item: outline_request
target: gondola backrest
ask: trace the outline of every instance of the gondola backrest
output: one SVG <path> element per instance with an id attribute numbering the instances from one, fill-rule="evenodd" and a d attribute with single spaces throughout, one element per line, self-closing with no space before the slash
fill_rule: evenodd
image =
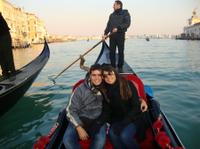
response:
<path id="1" fill-rule="evenodd" d="M 79 80 L 73 87 L 72 90 L 73 93 L 74 91 L 78 86 L 84 82 L 84 79 Z"/>
<path id="2" fill-rule="evenodd" d="M 145 98 L 145 102 L 147 100 L 144 88 L 144 85 L 140 78 L 133 74 L 125 74 L 124 76 L 125 78 L 133 83 L 137 89 L 139 97 L 143 98 L 144 100 Z M 78 86 L 84 82 L 84 79 L 82 79 L 78 81 L 73 87 L 72 92 L 74 92 L 74 91 Z"/>
<path id="3" fill-rule="evenodd" d="M 136 76 L 138 75 L 130 74 L 125 74 L 124 76 L 125 78 L 133 83 L 137 89 L 138 93 L 138 96 L 144 99 L 146 100 L 144 101 L 147 101 L 146 94 L 145 95 L 144 85 L 140 78 L 138 77 Z"/>

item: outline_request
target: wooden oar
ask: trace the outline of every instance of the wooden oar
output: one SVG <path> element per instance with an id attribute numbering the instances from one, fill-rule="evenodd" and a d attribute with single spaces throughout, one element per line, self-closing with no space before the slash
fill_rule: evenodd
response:
<path id="1" fill-rule="evenodd" d="M 58 74 L 53 78 L 48 78 L 52 81 L 53 81 L 54 84 L 56 84 L 56 81 L 55 81 L 59 76 L 73 65 L 80 60 L 80 57 L 78 58 L 71 63 L 71 64 L 66 67 Z M 91 48 L 88 50 L 83 54 L 81 55 L 84 56 L 86 55 L 99 45 L 99 44 L 103 42 L 104 40 L 103 39 L 100 41 Z M 106 35 L 105 40 L 110 36 L 114 33 L 109 33 L 111 34 Z"/>

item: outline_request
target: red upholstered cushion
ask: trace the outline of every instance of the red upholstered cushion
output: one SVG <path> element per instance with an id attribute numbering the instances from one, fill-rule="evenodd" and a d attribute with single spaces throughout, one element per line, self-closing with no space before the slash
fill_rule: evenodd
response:
<path id="1" fill-rule="evenodd" d="M 80 80 L 73 86 L 72 91 L 73 93 L 74 91 L 78 86 L 84 82 L 84 79 Z"/>
<path id="2" fill-rule="evenodd" d="M 144 85 L 140 78 L 138 77 L 136 76 L 138 75 L 130 74 L 125 74 L 124 76 L 125 78 L 133 83 L 137 89 L 139 97 L 143 98 L 143 100 L 144 98 L 146 102 L 147 101 L 146 94 L 145 95 Z"/>
<path id="3" fill-rule="evenodd" d="M 82 149 L 88 149 L 91 142 L 90 138 L 89 140 L 81 141 L 79 141 L 80 145 Z"/>
<path id="4" fill-rule="evenodd" d="M 89 149 L 89 147 L 91 140 L 87 140 L 85 141 L 80 141 L 81 148 L 84 149 Z M 109 139 L 107 137 L 106 142 L 104 149 L 113 149 L 112 145 Z"/>
<path id="5" fill-rule="evenodd" d="M 33 148 L 36 149 L 44 149 L 47 144 L 49 143 L 50 139 L 50 138 L 46 136 L 41 136 L 43 137 L 40 137 L 38 141 L 35 143 Z"/>
<path id="6" fill-rule="evenodd" d="M 168 148 L 167 147 L 170 143 L 171 142 L 170 139 L 166 133 L 167 132 L 162 131 L 160 132 L 158 132 L 155 139 L 156 139 L 157 142 L 162 149 Z"/>

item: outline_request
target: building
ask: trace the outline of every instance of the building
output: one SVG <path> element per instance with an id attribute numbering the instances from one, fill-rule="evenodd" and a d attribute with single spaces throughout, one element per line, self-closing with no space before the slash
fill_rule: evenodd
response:
<path id="1" fill-rule="evenodd" d="M 200 22 L 195 24 L 191 26 L 189 26 L 184 28 L 184 32 L 185 36 L 190 38 L 193 39 L 200 39 Z"/>
<path id="2" fill-rule="evenodd" d="M 38 17 L 33 14 L 29 13 L 27 13 L 28 30 L 29 42 L 30 43 L 40 43 L 44 41 L 44 38 L 48 38 L 49 36 L 46 29 L 43 21 L 38 18 Z"/>
<path id="3" fill-rule="evenodd" d="M 199 18 L 194 10 L 192 17 L 188 20 L 188 24 L 189 24 L 188 26 L 184 27 L 184 34 L 187 36 L 185 37 L 195 38 L 193 39 L 200 38 L 200 16 Z"/>
<path id="4" fill-rule="evenodd" d="M 188 20 L 188 26 L 184 27 L 184 31 L 181 35 L 176 37 L 177 39 L 181 39 L 194 40 L 200 40 L 200 17 L 198 17 L 198 14 L 197 16 L 196 11 L 193 11 L 193 14 L 191 18 L 189 19 Z"/>
<path id="5" fill-rule="evenodd" d="M 23 9 L 13 6 L 12 4 L 5 0 L 0 0 L 0 10 L 2 13 L 2 14 L 7 22 L 9 27 L 10 27 L 10 32 L 12 37 L 12 41 L 13 47 L 23 47 L 28 45 L 32 43 L 39 43 L 43 42 L 44 37 L 48 38 L 48 34 L 45 27 L 44 22 L 38 18 L 38 17 L 33 14 L 25 12 Z"/>

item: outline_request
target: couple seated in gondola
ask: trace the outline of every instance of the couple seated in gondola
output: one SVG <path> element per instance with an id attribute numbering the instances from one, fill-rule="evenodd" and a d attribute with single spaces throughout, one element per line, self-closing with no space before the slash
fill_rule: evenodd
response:
<path id="1" fill-rule="evenodd" d="M 108 135 L 114 148 L 119 149 L 135 149 L 139 148 L 137 141 L 134 138 L 138 130 L 139 125 L 138 120 L 143 112 L 147 110 L 147 105 L 145 101 L 139 98 L 136 87 L 132 83 L 121 76 L 118 73 L 112 66 L 108 65 L 102 66 L 98 64 L 94 64 L 89 70 L 88 74 L 85 79 L 74 91 L 72 95 L 66 108 L 67 116 L 69 123 L 64 135 L 63 140 L 63 145 L 68 149 L 80 149 L 81 147 L 78 140 L 91 140 L 90 147 L 92 149 L 103 149 L 106 141 L 106 135 L 108 132 Z"/>

